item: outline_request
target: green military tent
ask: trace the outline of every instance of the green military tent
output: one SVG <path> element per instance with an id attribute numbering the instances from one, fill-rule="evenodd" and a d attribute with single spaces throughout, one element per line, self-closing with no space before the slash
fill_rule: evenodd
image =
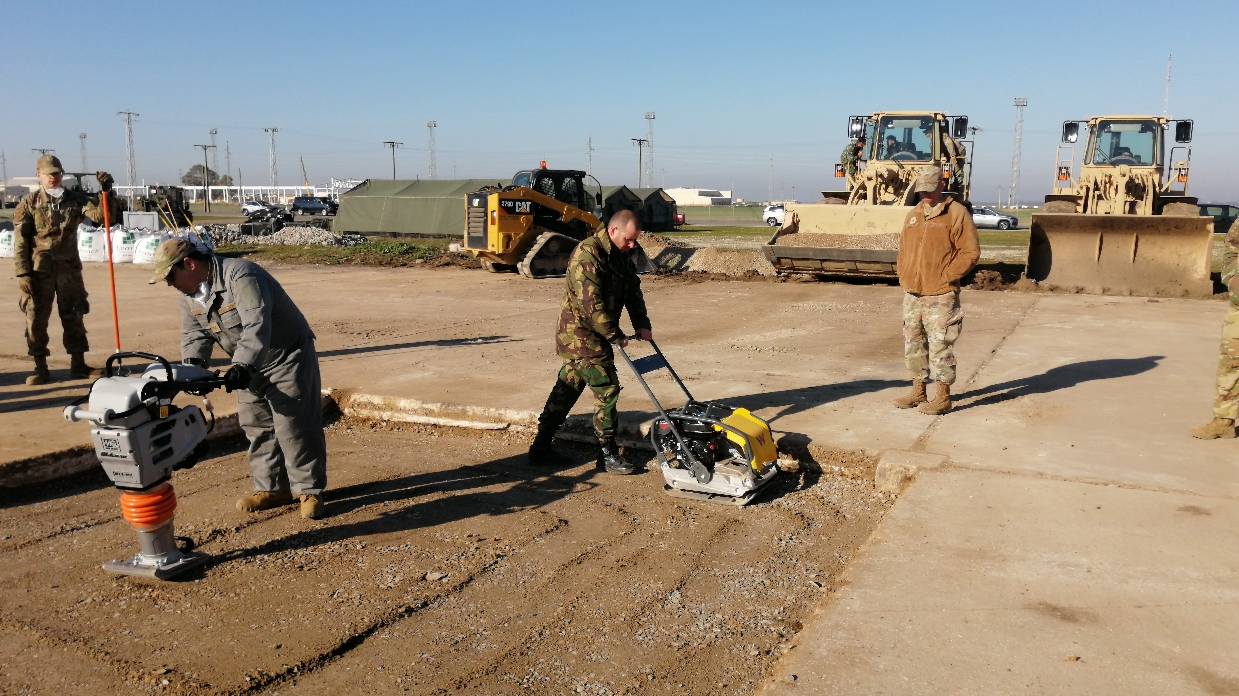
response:
<path id="1" fill-rule="evenodd" d="M 506 185 L 509 179 L 490 179 L 442 180 L 368 180 L 342 195 L 339 209 L 333 223 L 333 230 L 337 232 L 370 233 L 402 233 L 449 236 L 462 235 L 465 227 L 466 195 L 488 185 Z"/>
<path id="2" fill-rule="evenodd" d="M 677 209 L 675 200 L 661 188 L 639 188 L 631 190 L 643 201 L 639 213 L 643 230 L 650 231 L 672 230 L 675 226 L 674 220 Z"/>
<path id="3" fill-rule="evenodd" d="M 626 209 L 639 212 L 641 204 L 641 199 L 627 187 L 622 186 L 603 186 L 601 190 L 603 201 L 603 221 L 607 222 L 617 211 Z"/>

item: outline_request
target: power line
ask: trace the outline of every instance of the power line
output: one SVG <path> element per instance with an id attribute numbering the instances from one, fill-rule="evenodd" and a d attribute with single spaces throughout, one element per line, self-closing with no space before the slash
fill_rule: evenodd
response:
<path id="1" fill-rule="evenodd" d="M 404 144 L 399 141 L 389 140 L 382 143 L 391 149 L 392 171 L 392 179 L 396 180 L 396 156 L 395 152 L 397 147 L 398 147 Z"/>
<path id="2" fill-rule="evenodd" d="M 31 148 L 31 152 L 38 152 L 42 156 L 49 154 L 54 154 L 56 151 L 52 148 Z"/>
<path id="3" fill-rule="evenodd" d="M 208 153 L 216 147 L 214 144 L 198 144 L 193 146 L 203 149 L 203 163 L 202 182 L 204 197 L 204 211 L 210 213 L 210 193 L 209 189 L 210 183 L 210 173 Z"/>

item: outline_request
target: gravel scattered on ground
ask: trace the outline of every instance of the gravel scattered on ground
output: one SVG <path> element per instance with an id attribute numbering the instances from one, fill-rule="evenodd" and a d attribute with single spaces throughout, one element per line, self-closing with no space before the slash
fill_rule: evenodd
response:
<path id="1" fill-rule="evenodd" d="M 794 233 L 779 237 L 776 241 L 776 245 L 781 246 L 835 248 L 873 250 L 886 250 L 897 251 L 899 247 L 899 234 L 855 235 L 814 233 Z"/>
<path id="2" fill-rule="evenodd" d="M 321 246 L 350 247 L 365 244 L 367 240 L 364 236 L 353 234 L 339 234 L 317 227 L 288 225 L 271 235 L 249 235 L 242 233 L 240 224 L 204 226 L 201 231 L 216 246 L 228 244 L 236 245 L 240 244 L 266 246 Z"/>

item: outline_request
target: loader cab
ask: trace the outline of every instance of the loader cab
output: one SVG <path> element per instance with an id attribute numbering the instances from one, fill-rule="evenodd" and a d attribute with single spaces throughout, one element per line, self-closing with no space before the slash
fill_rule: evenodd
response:
<path id="1" fill-rule="evenodd" d="M 582 210 L 591 211 L 600 203 L 585 187 L 585 172 L 577 170 L 562 170 L 536 169 L 520 171 L 513 176 L 511 185 L 528 188 L 549 197 Z"/>
<path id="2" fill-rule="evenodd" d="M 910 162 L 928 162 L 934 158 L 937 123 L 931 115 L 886 115 L 879 118 L 876 125 L 873 159 L 878 160 Z"/>
<path id="3" fill-rule="evenodd" d="M 1163 160 L 1164 128 L 1156 119 L 1115 119 L 1111 120 L 1098 120 L 1091 128 L 1088 148 L 1089 156 L 1087 162 L 1092 165 L 1113 166 L 1125 165 L 1146 167 L 1159 166 Z"/>

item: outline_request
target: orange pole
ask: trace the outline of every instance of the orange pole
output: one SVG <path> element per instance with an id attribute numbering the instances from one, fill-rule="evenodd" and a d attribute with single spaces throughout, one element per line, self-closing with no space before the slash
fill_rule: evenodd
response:
<path id="1" fill-rule="evenodd" d="M 121 352 L 121 347 L 115 275 L 113 261 L 113 252 L 111 230 L 110 209 L 108 191 L 101 191 L 101 201 L 103 208 L 103 217 L 108 258 L 110 288 L 114 329 L 114 342 L 115 352 Z"/>

